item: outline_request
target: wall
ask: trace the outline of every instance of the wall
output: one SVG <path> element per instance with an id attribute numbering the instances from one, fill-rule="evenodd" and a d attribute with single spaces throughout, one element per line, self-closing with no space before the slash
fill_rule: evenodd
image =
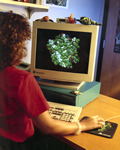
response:
<path id="1" fill-rule="evenodd" d="M 105 0 L 69 0 L 68 7 L 68 9 L 55 7 L 50 7 L 49 11 L 47 12 L 37 12 L 33 14 L 29 20 L 32 27 L 32 22 L 35 20 L 44 16 L 50 16 L 48 17 L 54 21 L 56 21 L 56 18 L 62 18 L 69 17 L 73 12 L 73 17 L 77 18 L 78 19 L 83 16 L 85 16 L 89 17 L 93 20 L 98 21 L 96 22 L 102 23 L 104 8 L 104 4 Z M 3 5 L 0 5 L 0 10 L 13 10 L 15 13 L 24 14 L 26 15 L 26 11 L 22 8 L 17 7 L 13 6 L 5 5 L 1 4 Z M 24 57 L 24 61 L 30 63 L 31 61 L 31 41 L 29 41 L 28 44 L 28 55 L 25 59 Z M 101 33 L 102 26 L 101 26 L 99 31 L 99 35 L 97 51 L 96 64 L 95 69 L 96 71 L 97 70 L 97 65 L 99 50 L 99 45 L 100 41 Z M 95 76 L 96 76 L 96 72 L 95 70 Z M 8 1 L 10 0 L 6 0 L 4 1 Z"/>

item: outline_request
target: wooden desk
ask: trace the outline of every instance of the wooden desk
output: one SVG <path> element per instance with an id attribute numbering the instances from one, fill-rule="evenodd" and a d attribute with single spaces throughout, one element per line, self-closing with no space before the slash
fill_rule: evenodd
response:
<path id="1" fill-rule="evenodd" d="M 83 150 L 81 149 L 92 150 L 120 150 L 120 117 L 112 119 L 109 121 L 117 123 L 118 125 L 117 129 L 112 139 L 102 137 L 98 136 L 83 132 L 82 134 L 78 135 L 61 136 L 56 136 L 56 137 L 69 145 L 77 150 Z M 98 115 L 104 118 L 105 120 L 112 117 L 120 115 L 120 101 L 103 95 L 101 95 L 93 101 L 88 104 L 84 107 L 80 116 L 81 119 L 84 116 L 89 116 Z"/>

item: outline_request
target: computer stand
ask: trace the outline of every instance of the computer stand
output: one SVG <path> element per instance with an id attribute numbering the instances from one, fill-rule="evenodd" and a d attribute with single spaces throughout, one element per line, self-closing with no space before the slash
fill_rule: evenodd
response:
<path id="1" fill-rule="evenodd" d="M 41 79 L 41 80 L 37 82 L 40 84 L 50 86 L 62 88 L 71 89 L 75 90 L 79 90 L 79 88 L 85 83 L 83 81 L 79 83 L 70 82 L 56 81 L 51 80 Z"/>

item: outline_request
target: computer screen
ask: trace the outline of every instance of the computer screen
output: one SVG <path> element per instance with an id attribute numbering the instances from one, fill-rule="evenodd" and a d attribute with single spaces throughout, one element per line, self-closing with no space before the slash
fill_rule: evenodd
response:
<path id="1" fill-rule="evenodd" d="M 74 24 L 62 23 L 40 22 L 35 21 L 33 24 L 32 46 L 31 63 L 31 72 L 34 76 L 38 76 L 42 79 L 47 79 L 53 81 L 58 81 L 72 83 L 70 82 L 76 83 L 80 83 L 81 81 L 85 81 L 89 82 L 93 81 L 96 52 L 98 33 L 98 26 L 86 25 Z"/>

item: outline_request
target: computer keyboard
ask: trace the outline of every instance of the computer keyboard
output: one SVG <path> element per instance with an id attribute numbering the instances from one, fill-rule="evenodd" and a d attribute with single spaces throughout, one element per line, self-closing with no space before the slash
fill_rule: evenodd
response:
<path id="1" fill-rule="evenodd" d="M 73 122 L 77 121 L 79 117 L 82 110 L 82 107 L 78 107 L 64 104 L 56 103 L 48 101 L 49 105 L 50 105 L 50 109 L 48 111 L 52 118 L 59 120 L 70 122 Z"/>

